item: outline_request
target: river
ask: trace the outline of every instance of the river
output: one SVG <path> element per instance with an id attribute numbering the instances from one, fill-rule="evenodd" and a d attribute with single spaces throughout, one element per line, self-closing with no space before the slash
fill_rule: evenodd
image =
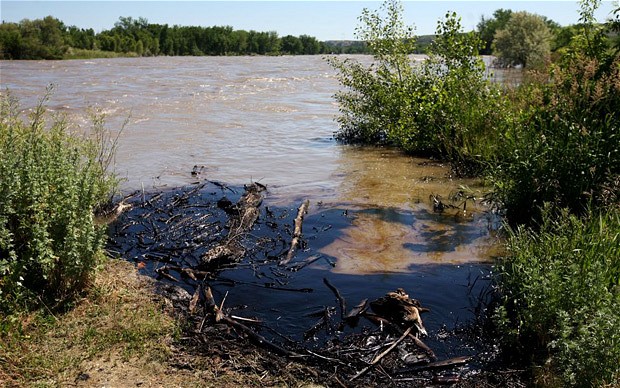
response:
<path id="1" fill-rule="evenodd" d="M 434 161 L 407 157 L 395 150 L 341 145 L 333 139 L 338 111 L 333 95 L 339 88 L 335 73 L 320 56 L 278 57 L 170 57 L 48 61 L 0 61 L 2 94 L 7 87 L 26 111 L 34 106 L 49 83 L 56 86 L 48 107 L 51 111 L 64 113 L 81 128 L 88 129 L 88 109 L 93 108 L 105 113 L 107 126 L 113 132 L 118 131 L 127 118 L 129 123 L 121 133 L 115 164 L 116 173 L 123 178 L 122 192 L 178 187 L 203 178 L 236 186 L 256 180 L 270 188 L 266 204 L 294 209 L 304 199 L 310 200 L 307 230 L 324 222 L 335 214 L 347 213 L 348 217 L 334 223 L 330 238 L 308 241 L 308 248 L 334 259 L 334 267 L 317 265 L 315 270 L 330 275 L 348 297 L 377 297 L 400 286 L 433 310 L 426 322 L 431 333 L 473 318 L 477 295 L 488 285 L 489 263 L 497 252 L 497 218 L 479 203 L 484 189 L 477 180 L 454 180 L 448 167 Z M 478 198 L 467 203 L 467 212 L 459 208 L 438 215 L 432 211 L 431 194 L 446 199 L 460 190 Z M 236 297 L 238 303 L 252 305 L 252 299 L 266 301 L 262 309 L 289 308 L 309 303 L 307 299 L 283 300 L 272 298 L 265 289 L 265 296 L 255 291 Z M 331 298 L 328 290 L 311 298 Z M 197 176 L 190 174 L 195 166 L 202 172 Z"/>

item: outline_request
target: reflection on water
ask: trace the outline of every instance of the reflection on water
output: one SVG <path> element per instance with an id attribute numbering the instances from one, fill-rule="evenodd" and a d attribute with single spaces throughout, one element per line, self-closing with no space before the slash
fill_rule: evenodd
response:
<path id="1" fill-rule="evenodd" d="M 322 253 L 338 258 L 335 271 L 342 273 L 357 274 L 410 271 L 415 265 L 430 264 L 459 264 L 475 262 L 489 262 L 496 253 L 497 240 L 487 228 L 488 222 L 484 215 L 476 215 L 469 221 L 456 223 L 452 217 L 432 214 L 428 219 L 417 219 L 415 215 L 421 215 L 421 211 L 413 213 L 408 211 L 400 214 L 401 219 L 410 221 L 405 223 L 387 219 L 381 215 L 387 210 L 379 209 L 372 212 L 356 213 L 351 223 L 336 240 L 321 249 Z"/>
<path id="2" fill-rule="evenodd" d="M 342 273 L 408 272 L 414 265 L 425 264 L 488 262 L 496 252 L 497 241 L 493 233 L 497 226 L 498 219 L 479 203 L 485 191 L 479 180 L 453 179 L 447 166 L 425 159 L 407 157 L 396 150 L 380 148 L 345 148 L 337 172 L 345 177 L 337 191 L 336 201 L 359 210 L 350 213 L 351 221 L 338 238 L 321 249 L 322 252 L 338 259 L 335 271 Z M 433 214 L 430 195 L 438 195 L 447 202 L 459 189 L 476 198 L 467 201 L 466 212 L 461 200 L 441 214 Z"/>

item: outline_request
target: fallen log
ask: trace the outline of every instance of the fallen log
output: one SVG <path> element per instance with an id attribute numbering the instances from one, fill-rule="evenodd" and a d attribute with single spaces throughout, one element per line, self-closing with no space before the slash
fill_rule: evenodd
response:
<path id="1" fill-rule="evenodd" d="M 233 207 L 235 209 L 226 212 L 229 216 L 228 229 L 228 233 L 221 243 L 212 248 L 201 257 L 200 265 L 203 267 L 222 262 L 237 262 L 245 255 L 246 249 L 241 245 L 239 241 L 242 236 L 251 230 L 259 215 L 258 207 L 261 205 L 263 198 L 263 193 L 266 189 L 265 186 L 257 183 L 253 183 L 245 186 L 245 193 Z"/>
<path id="2" fill-rule="evenodd" d="M 308 210 L 309 204 L 309 200 L 307 200 L 302 203 L 298 209 L 298 214 L 294 221 L 294 228 L 293 237 L 291 242 L 291 246 L 285 258 L 280 261 L 279 265 L 283 266 L 289 263 L 293 258 L 300 243 L 302 234 L 302 225 L 304 217 Z"/>

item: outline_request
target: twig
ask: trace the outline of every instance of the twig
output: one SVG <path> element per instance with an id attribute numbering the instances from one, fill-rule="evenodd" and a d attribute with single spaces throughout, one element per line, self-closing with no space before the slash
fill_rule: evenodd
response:
<path id="1" fill-rule="evenodd" d="M 339 302 L 341 313 L 341 318 L 344 319 L 346 312 L 346 302 L 337 288 L 326 278 L 323 279 L 325 285 L 333 292 Z"/>
<path id="2" fill-rule="evenodd" d="M 323 359 L 329 361 L 338 363 L 342 365 L 348 366 L 350 365 L 338 359 L 325 356 L 322 355 L 314 352 L 308 349 L 305 349 L 305 351 L 309 353 L 309 354 L 318 358 Z"/>
<path id="3" fill-rule="evenodd" d="M 374 358 L 370 364 L 359 372 L 354 376 L 350 380 L 350 382 L 362 376 L 366 373 L 384 357 L 388 354 L 399 344 L 408 336 L 413 328 L 411 325 L 397 341 L 396 341 L 383 352 Z"/>

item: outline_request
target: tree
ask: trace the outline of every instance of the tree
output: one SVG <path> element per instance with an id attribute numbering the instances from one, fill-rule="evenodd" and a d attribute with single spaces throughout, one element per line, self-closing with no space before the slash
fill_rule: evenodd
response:
<path id="1" fill-rule="evenodd" d="M 15 23 L 2 23 L 0 26 L 0 58 L 7 59 L 21 59 L 24 53 L 24 46 L 22 41 L 22 37 L 19 26 Z"/>
<path id="2" fill-rule="evenodd" d="M 337 136 L 339 140 L 354 143 L 393 143 L 393 134 L 403 132 L 411 117 L 408 87 L 415 75 L 408 55 L 414 51 L 415 41 L 414 28 L 405 25 L 402 15 L 403 11 L 402 4 L 394 0 L 386 0 L 379 11 L 363 10 L 359 18 L 361 25 L 356 30 L 356 37 L 366 43 L 374 56 L 374 63 L 368 67 L 357 61 L 350 59 L 342 60 L 336 57 L 329 57 L 327 62 L 339 72 L 339 81 L 347 90 L 336 93 L 335 97 L 340 106 L 341 115 L 337 119 L 340 125 L 340 130 Z"/>
<path id="3" fill-rule="evenodd" d="M 550 45 L 552 37 L 546 19 L 538 15 L 523 11 L 514 13 L 506 24 L 505 28 L 497 31 L 495 35 L 494 46 L 495 44 L 495 53 L 502 64 L 511 66 L 520 65 L 524 67 L 534 67 L 542 65 L 550 55 Z"/>
<path id="4" fill-rule="evenodd" d="M 483 42 L 484 46 L 479 52 L 483 55 L 492 55 L 492 46 L 496 31 L 506 28 L 504 27 L 510 19 L 512 14 L 511 10 L 498 9 L 493 13 L 493 17 L 486 19 L 482 15 L 481 20 L 478 24 L 477 28 L 480 38 Z"/>
<path id="5" fill-rule="evenodd" d="M 302 53 L 306 55 L 314 55 L 319 53 L 321 48 L 320 43 L 314 37 L 306 35 L 302 35 L 298 37 L 303 47 Z"/>
<path id="6" fill-rule="evenodd" d="M 281 38 L 281 50 L 283 54 L 288 54 L 292 55 L 301 54 L 303 51 L 304 47 L 300 39 L 292 35 L 288 35 Z"/>

